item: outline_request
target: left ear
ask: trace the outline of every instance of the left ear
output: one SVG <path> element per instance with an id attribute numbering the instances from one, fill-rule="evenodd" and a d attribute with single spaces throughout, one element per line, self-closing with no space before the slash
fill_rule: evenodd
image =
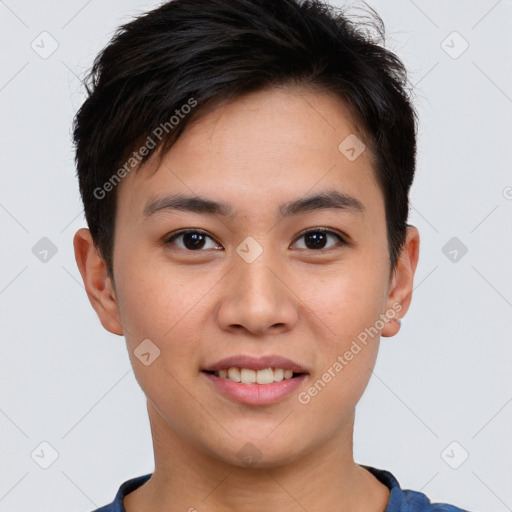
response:
<path id="1" fill-rule="evenodd" d="M 407 225 L 406 240 L 403 248 L 398 258 L 397 264 L 392 277 L 386 307 L 386 311 L 395 311 L 396 313 L 394 318 L 385 323 L 381 334 L 385 337 L 391 337 L 398 333 L 400 325 L 396 320 L 404 317 L 409 308 L 412 296 L 414 274 L 417 266 L 419 255 L 419 232 L 415 226 Z"/>
<path id="2" fill-rule="evenodd" d="M 117 300 L 113 283 L 108 274 L 106 264 L 101 255 L 100 251 L 95 245 L 89 229 L 85 228 L 81 228 L 75 234 L 73 241 L 76 262 L 80 271 L 89 300 L 96 312 L 101 323 L 106 330 L 114 334 L 123 335 L 123 328 Z"/>

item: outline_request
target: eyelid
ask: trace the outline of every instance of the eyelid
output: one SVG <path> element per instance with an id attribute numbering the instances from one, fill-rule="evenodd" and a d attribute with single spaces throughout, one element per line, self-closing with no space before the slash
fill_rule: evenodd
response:
<path id="1" fill-rule="evenodd" d="M 338 245 L 325 249 L 320 249 L 316 250 L 310 249 L 299 249 L 301 250 L 305 250 L 309 252 L 316 253 L 325 253 L 331 250 L 335 250 L 341 246 L 350 245 L 348 237 L 344 235 L 336 230 L 330 228 L 322 227 L 313 227 L 306 229 L 297 235 L 295 239 L 294 243 L 304 236 L 310 233 L 316 233 L 318 232 L 326 234 L 335 236 L 338 240 Z"/>
<path id="2" fill-rule="evenodd" d="M 316 250 L 312 249 L 298 249 L 300 250 L 304 250 L 309 252 L 324 253 L 345 245 L 351 245 L 347 237 L 334 229 L 323 227 L 312 227 L 304 230 L 296 236 L 293 243 L 295 243 L 301 238 L 310 233 L 322 233 L 335 236 L 338 239 L 339 245 L 325 249 L 320 249 Z M 208 232 L 199 228 L 185 228 L 169 234 L 163 240 L 163 245 L 171 244 L 172 241 L 182 235 L 189 233 L 199 233 L 212 240 L 217 244 L 220 245 Z M 195 251 L 183 249 L 188 252 L 206 252 L 203 250 L 199 250 Z"/>
<path id="3" fill-rule="evenodd" d="M 163 245 L 171 244 L 172 241 L 182 235 L 189 233 L 198 233 L 212 240 L 217 244 L 220 245 L 208 232 L 203 230 L 199 228 L 186 228 L 171 233 L 167 235 L 163 238 Z M 204 250 L 200 250 L 194 251 L 189 250 L 186 252 L 204 252 Z"/>

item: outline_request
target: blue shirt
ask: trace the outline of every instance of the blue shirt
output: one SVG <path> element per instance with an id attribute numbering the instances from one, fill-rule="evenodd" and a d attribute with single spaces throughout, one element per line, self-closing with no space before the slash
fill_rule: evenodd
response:
<path id="1" fill-rule="evenodd" d="M 443 503 L 431 503 L 428 497 L 424 494 L 419 492 L 408 490 L 402 490 L 396 478 L 389 471 L 374 468 L 369 466 L 360 465 L 373 474 L 376 478 L 390 489 L 390 495 L 388 503 L 384 512 L 469 512 L 455 506 Z M 123 503 L 123 498 L 146 482 L 151 477 L 152 473 L 133 478 L 122 483 L 118 490 L 113 502 L 98 509 L 92 512 L 126 512 Z"/>

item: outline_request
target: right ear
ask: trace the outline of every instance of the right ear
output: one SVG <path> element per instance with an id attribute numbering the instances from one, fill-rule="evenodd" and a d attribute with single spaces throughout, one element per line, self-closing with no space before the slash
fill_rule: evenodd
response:
<path id="1" fill-rule="evenodd" d="M 123 331 L 119 309 L 113 285 L 107 271 L 107 267 L 98 250 L 94 243 L 89 229 L 81 228 L 74 235 L 73 243 L 76 261 L 83 280 L 88 297 L 90 302 L 97 314 L 103 327 L 108 331 L 114 334 L 123 335 Z"/>

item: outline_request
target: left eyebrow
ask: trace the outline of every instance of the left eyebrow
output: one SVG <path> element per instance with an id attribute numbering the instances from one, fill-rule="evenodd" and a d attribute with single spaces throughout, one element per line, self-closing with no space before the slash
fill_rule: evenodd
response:
<path id="1" fill-rule="evenodd" d="M 354 197 L 336 190 L 332 189 L 323 191 L 317 194 L 284 203 L 278 207 L 278 219 L 302 214 L 311 211 L 323 209 L 334 209 L 354 213 L 362 214 L 366 211 L 363 203 Z M 167 211 L 184 211 L 202 214 L 215 215 L 231 218 L 235 216 L 234 210 L 230 204 L 198 196 L 190 196 L 179 194 L 174 194 L 155 199 L 149 200 L 144 209 L 143 215 L 146 219 L 158 212 Z"/>

